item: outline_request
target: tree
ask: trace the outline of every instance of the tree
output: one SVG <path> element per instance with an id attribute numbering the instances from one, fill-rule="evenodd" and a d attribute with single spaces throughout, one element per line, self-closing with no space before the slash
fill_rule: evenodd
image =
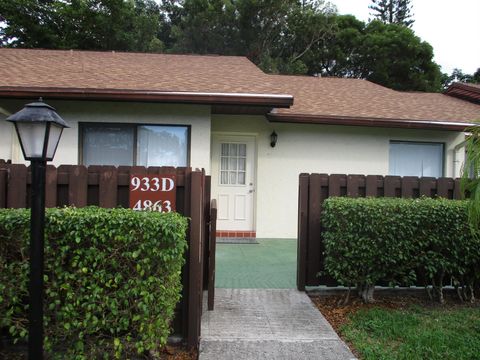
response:
<path id="1" fill-rule="evenodd" d="M 382 13 L 385 24 L 377 19 L 367 24 L 351 16 L 336 15 L 336 9 L 324 0 L 165 0 L 159 1 L 145 0 L 11 0 L 0 2 L 0 16 L 5 19 L 6 26 L 0 29 L 0 41 L 3 46 L 40 48 L 173 52 L 178 53 L 217 54 L 246 56 L 265 71 L 270 73 L 299 74 L 364 78 L 397 90 L 420 91 L 439 91 L 441 87 L 441 75 L 437 65 L 432 61 L 433 51 L 429 44 L 420 40 L 410 28 L 394 23 L 399 19 L 403 21 L 409 16 L 409 1 L 391 0 L 374 1 L 380 11 L 393 9 Z"/>
<path id="2" fill-rule="evenodd" d="M 397 24 L 406 26 L 410 28 L 414 21 L 412 13 L 411 14 L 412 6 L 409 0 L 372 0 L 373 4 L 368 7 L 374 11 L 372 15 L 376 18 L 384 23 L 391 24 Z"/>
<path id="3" fill-rule="evenodd" d="M 34 48 L 109 50 L 149 51 L 162 49 L 162 45 L 157 36 L 159 31 L 162 18 L 158 5 L 152 0 L 51 0 L 47 1 L 33 0 L 0 1 L 0 13 L 6 24 L 0 31 L 0 42 L 2 46 Z"/>
<path id="4" fill-rule="evenodd" d="M 178 53 L 217 54 L 232 55 L 237 54 L 239 41 L 237 21 L 235 11 L 235 7 L 230 0 L 185 0 L 180 11 L 181 16 L 180 21 L 173 25 L 171 35 L 173 40 L 172 51 Z"/>
<path id="5" fill-rule="evenodd" d="M 309 74 L 314 75 L 326 76 L 349 77 L 359 78 L 363 76 L 362 56 L 360 52 L 362 48 L 362 43 L 365 36 L 365 23 L 357 19 L 351 15 L 341 15 L 339 16 L 334 16 L 330 19 L 331 25 L 328 32 L 324 36 L 321 42 L 317 43 L 305 57 L 305 62 L 307 66 Z"/>
<path id="6" fill-rule="evenodd" d="M 461 69 L 455 68 L 450 75 L 446 74 L 447 73 L 442 74 L 442 80 L 443 88 L 446 89 L 453 83 L 455 82 L 472 83 L 480 83 L 480 68 L 478 68 L 474 74 L 465 74 Z"/>
<path id="7" fill-rule="evenodd" d="M 433 60 L 433 49 L 430 44 L 421 40 L 412 30 L 402 25 L 390 24 L 385 24 L 377 20 L 368 23 L 365 29 L 365 35 L 359 51 L 362 70 L 361 77 L 390 88 L 403 91 L 422 91 L 435 92 L 441 90 L 441 75 L 440 68 Z"/>
<path id="8" fill-rule="evenodd" d="M 371 22 L 367 24 L 350 15 L 344 16 L 334 16 L 334 24 L 333 31 L 317 46 L 313 48 L 305 57 L 308 73 L 326 76 L 333 76 L 363 78 L 393 89 L 407 91 L 441 91 L 441 73 L 439 67 L 433 60 L 433 50 L 431 46 L 416 36 L 412 30 L 404 26 L 393 24 L 385 24 L 377 20 Z"/>
<path id="9" fill-rule="evenodd" d="M 172 24 L 171 36 L 174 41 L 171 48 L 173 52 L 195 53 L 212 53 L 228 55 L 242 55 L 247 57 L 266 71 L 276 73 L 306 73 L 307 69 L 302 60 L 310 48 L 322 39 L 326 31 L 327 22 L 326 18 L 335 10 L 329 5 L 320 0 L 307 1 L 289 0 L 185 0 L 180 5 L 180 20 Z"/>
<path id="10" fill-rule="evenodd" d="M 475 83 L 480 83 L 480 66 L 473 75 L 473 79 Z"/>

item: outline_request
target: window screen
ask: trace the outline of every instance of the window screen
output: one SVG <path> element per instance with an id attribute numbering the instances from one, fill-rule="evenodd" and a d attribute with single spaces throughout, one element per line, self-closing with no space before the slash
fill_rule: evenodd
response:
<path id="1" fill-rule="evenodd" d="M 443 176 L 443 144 L 437 143 L 405 142 L 394 141 L 390 141 L 389 162 L 389 175 L 428 177 L 439 177 Z"/>

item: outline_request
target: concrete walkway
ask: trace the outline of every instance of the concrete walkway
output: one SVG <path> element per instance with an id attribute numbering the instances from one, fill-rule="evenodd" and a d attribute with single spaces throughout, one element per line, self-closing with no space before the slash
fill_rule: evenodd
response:
<path id="1" fill-rule="evenodd" d="M 306 294 L 296 290 L 270 289 L 218 289 L 216 291 L 214 311 L 205 311 L 202 320 L 202 332 L 199 355 L 199 360 L 211 360 L 300 359 L 350 360 L 355 358 L 343 341 L 339 338 L 330 325 L 312 303 Z"/>

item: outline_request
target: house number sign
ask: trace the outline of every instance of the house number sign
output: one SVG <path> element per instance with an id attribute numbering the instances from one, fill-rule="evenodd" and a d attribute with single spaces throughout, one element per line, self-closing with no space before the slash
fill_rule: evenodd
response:
<path id="1" fill-rule="evenodd" d="M 167 175 L 131 174 L 130 179 L 129 191 L 130 199 L 129 204 L 131 209 L 138 211 L 149 211 L 168 212 L 175 211 L 176 207 L 176 179 L 175 175 Z"/>

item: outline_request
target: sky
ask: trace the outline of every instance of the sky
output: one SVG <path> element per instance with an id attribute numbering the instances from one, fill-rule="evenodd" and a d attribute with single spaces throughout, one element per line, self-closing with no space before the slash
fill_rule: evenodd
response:
<path id="1" fill-rule="evenodd" d="M 443 72 L 450 74 L 454 68 L 458 68 L 467 74 L 473 74 L 480 66 L 480 0 L 411 0 L 414 23 L 412 27 L 417 36 L 426 41 L 434 48 L 434 61 L 441 66 Z M 371 0 L 329 0 L 336 5 L 340 14 L 352 14 L 361 20 L 366 21 L 371 18 L 369 6 L 372 2 Z"/>

